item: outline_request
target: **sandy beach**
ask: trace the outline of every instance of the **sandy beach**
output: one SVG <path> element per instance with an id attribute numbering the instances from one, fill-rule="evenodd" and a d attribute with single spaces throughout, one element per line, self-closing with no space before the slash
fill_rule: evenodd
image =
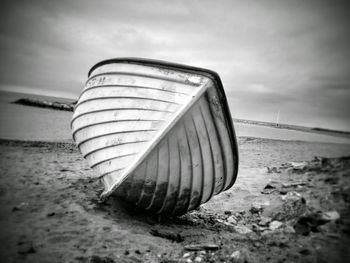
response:
<path id="1" fill-rule="evenodd" d="M 350 259 L 348 248 L 350 241 L 349 216 L 350 158 L 337 158 L 350 155 L 350 145 L 273 140 L 239 137 L 240 167 L 237 183 L 229 190 L 220 194 L 197 210 L 176 218 L 163 218 L 145 213 L 119 200 L 110 199 L 105 203 L 100 203 L 98 197 L 102 189 L 98 181 L 92 179 L 92 172 L 73 143 L 26 142 L 5 140 L 0 141 L 1 179 L 0 185 L 1 219 L 1 258 L 3 262 L 262 262 L 343 262 Z"/>
<path id="2" fill-rule="evenodd" d="M 323 263 L 350 262 L 350 28 L 350 1 L 184 1 L 94 1 L 90 0 L 52 1 L 3 1 L 1 7 L 0 40 L 2 64 L 0 68 L 0 263 Z"/>

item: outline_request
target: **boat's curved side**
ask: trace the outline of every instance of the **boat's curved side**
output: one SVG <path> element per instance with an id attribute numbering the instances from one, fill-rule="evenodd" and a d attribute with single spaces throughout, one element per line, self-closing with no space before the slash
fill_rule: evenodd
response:
<path id="1" fill-rule="evenodd" d="M 73 136 L 84 156 L 102 179 L 106 189 L 103 195 L 107 196 L 111 194 L 117 195 L 138 206 L 159 213 L 170 215 L 179 215 L 191 210 L 208 201 L 211 197 L 232 186 L 236 178 L 238 165 L 238 155 L 236 141 L 231 118 L 220 80 L 217 76 L 212 76 L 207 72 L 189 69 L 178 70 L 179 64 L 172 67 L 168 64 L 159 66 L 159 64 L 141 65 L 138 59 L 135 63 L 115 62 L 106 63 L 94 68 L 77 104 L 72 121 Z"/>
<path id="2" fill-rule="evenodd" d="M 213 196 L 228 188 L 235 181 L 235 164 L 236 160 L 233 149 L 231 148 L 229 135 L 225 126 L 221 119 L 213 117 L 216 108 L 208 100 L 208 96 L 203 96 L 175 126 L 135 171 L 132 175 L 127 178 L 121 186 L 117 189 L 116 194 L 128 201 L 144 208 L 158 213 L 178 215 L 193 209 L 206 202 Z"/>

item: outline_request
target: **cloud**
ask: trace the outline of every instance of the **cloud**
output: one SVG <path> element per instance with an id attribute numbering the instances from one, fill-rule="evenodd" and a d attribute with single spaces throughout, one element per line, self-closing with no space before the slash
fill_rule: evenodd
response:
<path id="1" fill-rule="evenodd" d="M 220 73 L 234 117 L 272 121 L 277 111 L 282 106 L 281 121 L 289 123 L 313 125 L 350 130 L 348 101 L 349 97 L 350 55 L 350 22 L 347 12 L 348 4 L 344 1 L 281 1 L 273 0 L 261 2 L 255 1 L 172 1 L 165 3 L 159 0 L 133 1 L 37 1 L 8 1 L 1 10 L 0 37 L 0 53 L 2 60 L 0 71 L 0 86 L 17 86 L 78 94 L 82 88 L 89 68 L 100 60 L 115 57 L 144 57 L 165 60 L 213 69 Z"/>

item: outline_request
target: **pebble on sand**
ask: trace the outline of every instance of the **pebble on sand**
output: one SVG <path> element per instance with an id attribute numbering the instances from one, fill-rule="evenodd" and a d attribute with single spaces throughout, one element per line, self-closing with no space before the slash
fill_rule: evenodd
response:
<path id="1" fill-rule="evenodd" d="M 192 245 L 188 245 L 184 247 L 185 250 L 189 251 L 193 251 L 210 250 L 218 250 L 219 248 L 219 246 L 214 244 L 194 244 Z"/>
<path id="2" fill-rule="evenodd" d="M 18 205 L 13 207 L 12 211 L 15 212 L 13 211 L 18 211 L 23 209 L 28 206 L 28 203 L 24 202 L 23 202 Z"/>
<path id="3" fill-rule="evenodd" d="M 236 251 L 234 251 L 230 256 L 231 258 L 236 259 L 236 260 L 240 258 L 240 251 L 238 250 Z"/>
<path id="4" fill-rule="evenodd" d="M 234 216 L 230 216 L 227 218 L 227 222 L 234 225 L 237 224 L 237 221 L 235 217 Z"/>
<path id="5" fill-rule="evenodd" d="M 283 224 L 282 222 L 275 220 L 276 221 L 272 221 L 269 225 L 269 229 L 273 231 L 281 227 Z"/>
<path id="6" fill-rule="evenodd" d="M 243 234 L 248 234 L 254 231 L 251 230 L 251 229 L 245 226 L 241 225 L 236 225 L 238 226 L 234 226 L 234 230 L 238 233 Z"/>
<path id="7" fill-rule="evenodd" d="M 340 219 L 340 214 L 336 211 L 329 211 L 322 214 L 322 219 L 326 221 L 335 221 L 339 219 Z"/>
<path id="8" fill-rule="evenodd" d="M 272 218 L 268 217 L 261 216 L 260 220 L 258 224 L 261 226 L 265 226 L 269 224 L 272 220 Z"/>

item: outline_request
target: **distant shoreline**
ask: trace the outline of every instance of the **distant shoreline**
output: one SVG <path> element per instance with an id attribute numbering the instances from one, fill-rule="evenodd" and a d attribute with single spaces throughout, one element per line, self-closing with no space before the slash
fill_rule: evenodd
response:
<path id="1" fill-rule="evenodd" d="M 330 135 L 340 137 L 350 138 L 350 132 L 329 129 L 316 127 L 309 127 L 296 125 L 284 124 L 279 124 L 268 122 L 249 120 L 233 118 L 233 121 L 237 123 L 241 123 L 253 125 L 265 126 L 273 128 L 286 129 L 300 131 L 319 134 Z"/>
<path id="2" fill-rule="evenodd" d="M 254 125 L 263 126 L 280 129 L 285 129 L 306 132 L 310 133 L 314 133 L 333 136 L 340 137 L 350 138 L 350 132 L 329 129 L 316 127 L 308 127 L 296 125 L 284 124 L 279 124 L 268 122 L 249 120 L 233 118 L 234 123 L 241 123 L 250 125 Z M 51 109 L 56 110 L 68 111 L 73 112 L 76 101 L 70 102 L 62 102 L 45 100 L 30 98 L 21 98 L 12 102 L 12 103 L 17 104 Z"/>

